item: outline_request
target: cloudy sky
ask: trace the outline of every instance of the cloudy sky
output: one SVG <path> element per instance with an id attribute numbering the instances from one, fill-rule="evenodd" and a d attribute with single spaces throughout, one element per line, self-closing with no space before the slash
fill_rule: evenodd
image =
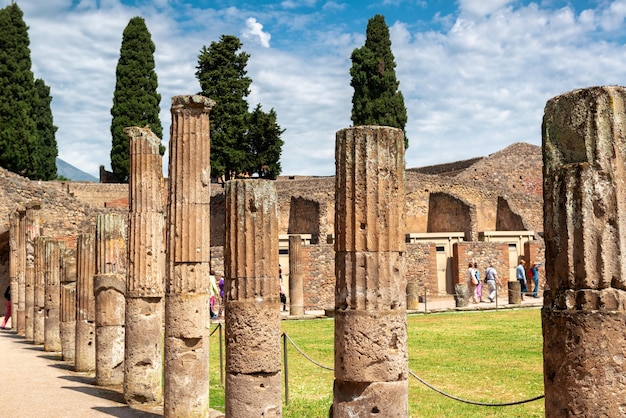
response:
<path id="1" fill-rule="evenodd" d="M 166 146 L 169 138 L 171 96 L 199 92 L 199 84 L 194 74 L 199 51 L 224 34 L 239 36 L 249 54 L 248 73 L 253 81 L 249 104 L 276 110 L 285 143 L 281 160 L 284 175 L 334 175 L 334 132 L 350 125 L 352 88 L 349 75 L 351 51 L 364 43 L 367 20 L 376 14 L 384 15 L 389 26 L 400 85 L 408 112 L 407 134 L 411 143 L 406 155 L 407 167 L 416 167 L 487 155 L 516 142 L 541 143 L 541 121 L 546 100 L 576 88 L 600 85 L 625 84 L 626 0 L 548 0 L 535 2 L 510 0 L 379 0 L 375 1 L 343 0 L 247 0 L 16 0 L 28 25 L 34 74 L 51 86 L 53 116 L 57 131 L 60 158 L 97 177 L 100 164 L 110 169 L 110 111 L 123 30 L 133 16 L 143 16 L 156 46 L 155 57 Z M 0 0 L 1 8 L 11 0 Z"/>

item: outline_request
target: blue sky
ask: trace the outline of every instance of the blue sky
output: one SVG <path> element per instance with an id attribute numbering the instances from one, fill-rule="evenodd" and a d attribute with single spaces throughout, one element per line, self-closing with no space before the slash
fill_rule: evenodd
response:
<path id="1" fill-rule="evenodd" d="M 406 155 L 407 167 L 416 167 L 487 155 L 516 142 L 541 143 L 541 121 L 546 100 L 568 91 L 589 86 L 625 84 L 626 0 L 569 1 L 441 0 L 320 1 L 316 0 L 253 1 L 207 0 L 17 0 L 29 28 L 33 72 L 51 87 L 54 122 L 58 127 L 59 157 L 95 176 L 101 164 L 110 169 L 110 111 L 123 29 L 134 15 L 144 17 L 154 42 L 165 146 L 169 140 L 171 96 L 199 92 L 199 85 L 194 75 L 199 51 L 224 34 L 239 36 L 249 54 L 248 75 L 254 80 L 248 102 L 252 108 L 260 102 L 265 110 L 274 108 L 285 131 L 282 164 L 284 175 L 333 175 L 335 132 L 351 125 L 350 53 L 364 43 L 367 20 L 375 14 L 383 14 L 390 29 L 397 74 L 408 111 L 407 133 L 411 144 Z M 1 8 L 11 0 L 0 0 Z"/>

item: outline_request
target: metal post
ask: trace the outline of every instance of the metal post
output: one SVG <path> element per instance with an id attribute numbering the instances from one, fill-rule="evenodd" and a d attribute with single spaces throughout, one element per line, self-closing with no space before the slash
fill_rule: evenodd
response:
<path id="1" fill-rule="evenodd" d="M 425 313 L 429 312 L 428 311 L 427 306 L 427 290 L 425 286 L 424 288 L 424 303 Z"/>
<path id="2" fill-rule="evenodd" d="M 287 348 L 288 350 L 287 343 L 287 335 L 284 333 L 282 334 L 283 338 L 283 345 L 284 367 L 284 371 L 285 393 L 285 404 L 288 405 L 289 401 L 289 394 L 288 371 L 288 359 Z"/>
<path id="3" fill-rule="evenodd" d="M 222 386 L 224 386 L 224 374 L 223 353 L 223 343 L 222 328 L 222 324 L 218 322 L 218 328 L 219 328 L 218 332 L 219 338 L 219 346 L 220 368 L 220 381 Z"/>

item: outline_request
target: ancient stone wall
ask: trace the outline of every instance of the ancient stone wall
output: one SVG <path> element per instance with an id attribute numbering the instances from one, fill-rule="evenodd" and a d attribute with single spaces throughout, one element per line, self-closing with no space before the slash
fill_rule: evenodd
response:
<path id="1" fill-rule="evenodd" d="M 429 296 L 438 296 L 438 282 L 437 271 L 436 244 L 432 243 L 406 243 L 406 261 L 407 281 L 410 283 L 417 283 L 420 290 L 420 296 L 423 295 L 424 288 Z"/>
<path id="2" fill-rule="evenodd" d="M 507 243 L 491 242 L 462 242 L 453 244 L 453 271 L 455 279 L 455 283 L 466 283 L 468 266 L 469 262 L 476 262 L 481 273 L 481 279 L 483 279 L 486 268 L 492 263 L 498 274 L 503 284 L 508 281 L 509 263 L 509 251 Z"/>
<path id="3" fill-rule="evenodd" d="M 318 245 L 312 245 L 302 246 L 300 253 L 302 262 L 302 270 L 304 289 L 304 303 L 305 309 L 311 309 L 330 308 L 334 306 L 335 274 L 335 252 L 332 244 L 322 243 Z"/>

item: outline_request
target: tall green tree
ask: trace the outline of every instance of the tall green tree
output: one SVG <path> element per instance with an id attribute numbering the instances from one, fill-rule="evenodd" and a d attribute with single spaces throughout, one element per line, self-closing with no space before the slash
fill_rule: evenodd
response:
<path id="1" fill-rule="evenodd" d="M 200 82 L 201 94 L 216 101 L 216 106 L 212 109 L 210 117 L 211 153 L 211 177 L 223 177 L 227 180 L 240 174 L 248 156 L 248 148 L 246 135 L 248 118 L 248 103 L 246 99 L 250 92 L 251 79 L 247 75 L 246 66 L 250 55 L 241 50 L 242 44 L 237 37 L 229 35 L 221 35 L 219 42 L 212 42 L 209 47 L 203 46 L 199 55 L 196 76 Z"/>
<path id="2" fill-rule="evenodd" d="M 352 114 L 351 118 L 354 125 L 370 125 L 389 126 L 402 129 L 404 133 L 405 148 L 409 147 L 405 129 L 407 121 L 407 113 L 402 93 L 398 90 L 399 82 L 396 77 L 395 69 L 396 65 L 391 48 L 391 42 L 388 28 L 383 15 L 376 15 L 368 20 L 365 45 L 354 50 L 351 56 L 352 64 L 350 72 L 352 79 L 350 85 L 354 88 Z"/>
<path id="3" fill-rule="evenodd" d="M 46 157 L 47 153 L 42 150 L 45 140 L 56 148 L 54 134 L 47 136 L 50 132 L 43 134 L 45 139 L 41 138 L 38 132 L 38 118 L 40 114 L 50 112 L 49 107 L 50 102 L 42 103 L 36 88 L 32 71 L 29 45 L 28 28 L 23 19 L 23 14 L 16 3 L 12 4 L 0 10 L 0 166 L 33 179 L 53 179 L 56 172 L 56 155 L 51 163 Z M 40 106 L 47 106 L 48 109 L 41 109 Z M 47 95 L 49 99 L 49 89 Z"/>
<path id="4" fill-rule="evenodd" d="M 45 180 L 49 180 L 57 178 L 56 158 L 58 155 L 58 149 L 55 134 L 58 128 L 53 123 L 53 117 L 51 109 L 51 104 L 52 98 L 50 94 L 50 89 L 41 78 L 34 81 L 36 93 L 33 110 L 33 114 L 39 137 L 39 143 L 37 149 L 31 150 L 30 155 L 38 155 L 36 171 L 41 174 L 41 178 Z"/>
<path id="5" fill-rule="evenodd" d="M 263 111 L 261 105 L 257 104 L 256 108 L 251 112 L 249 118 L 247 135 L 250 155 L 249 161 L 249 165 L 246 170 L 250 175 L 255 174 L 262 178 L 266 178 L 275 179 L 281 172 L 280 158 L 282 150 L 282 146 L 284 143 L 280 137 L 284 131 L 277 123 L 277 115 L 273 108 L 267 113 Z"/>
<path id="6" fill-rule="evenodd" d="M 112 119 L 111 127 L 112 145 L 110 154 L 112 171 L 117 180 L 121 182 L 127 182 L 129 173 L 129 140 L 123 131 L 125 127 L 134 126 L 149 126 L 154 134 L 162 139 L 162 127 L 159 117 L 161 95 L 157 93 L 158 81 L 154 59 L 155 46 L 151 39 L 150 33 L 142 17 L 133 17 L 124 30 L 118 63 L 116 69 L 116 83 L 111 111 Z M 161 155 L 165 149 L 161 144 Z"/>

